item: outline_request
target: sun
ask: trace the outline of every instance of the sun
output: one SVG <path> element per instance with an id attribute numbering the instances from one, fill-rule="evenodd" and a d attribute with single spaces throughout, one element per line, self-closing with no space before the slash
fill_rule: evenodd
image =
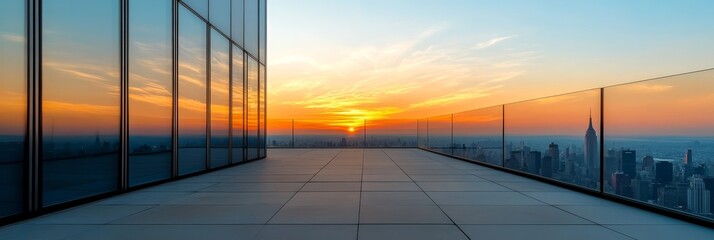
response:
<path id="1" fill-rule="evenodd" d="M 355 128 L 353 127 L 351 127 L 347 130 L 350 132 L 354 132 L 355 130 Z"/>

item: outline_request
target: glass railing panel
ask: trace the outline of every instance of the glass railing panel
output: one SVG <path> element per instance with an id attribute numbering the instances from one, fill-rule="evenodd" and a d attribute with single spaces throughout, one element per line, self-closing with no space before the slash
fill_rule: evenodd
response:
<path id="1" fill-rule="evenodd" d="M 503 106 L 492 107 L 453 114 L 453 138 L 454 146 L 453 155 L 462 158 L 494 165 L 502 166 L 503 156 Z"/>
<path id="2" fill-rule="evenodd" d="M 592 189 L 598 189 L 600 183 L 599 172 L 599 140 L 598 136 L 600 123 L 600 89 L 596 89 L 505 105 L 504 110 L 505 155 L 504 166 L 513 169 L 573 184 Z"/>
<path id="3" fill-rule="evenodd" d="M 267 147 L 272 148 L 286 148 L 293 147 L 292 127 L 293 119 L 267 119 Z"/>
<path id="4" fill-rule="evenodd" d="M 427 121 L 429 121 L 426 118 L 417 120 L 417 129 L 418 147 L 421 148 L 426 148 L 428 147 L 427 142 L 428 133 L 427 125 Z"/>
<path id="5" fill-rule="evenodd" d="M 604 192 L 687 213 L 711 220 L 714 219 L 712 214 L 714 185 L 714 113 L 711 109 L 714 104 L 714 71 L 711 70 L 604 88 L 605 153 Z"/>
<path id="6" fill-rule="evenodd" d="M 326 122 L 323 120 L 295 120 L 294 125 L 294 147 L 301 147 L 330 148 L 364 147 L 364 120 L 355 121 L 335 122 Z"/>
<path id="7" fill-rule="evenodd" d="M 428 132 L 427 139 L 428 149 L 438 152 L 451 155 L 453 146 L 452 145 L 452 114 L 429 118 L 427 123 L 428 127 Z"/>
<path id="8" fill-rule="evenodd" d="M 413 119 L 382 119 L 378 120 L 368 120 L 366 125 L 367 143 L 367 147 L 417 147 L 417 121 Z"/>

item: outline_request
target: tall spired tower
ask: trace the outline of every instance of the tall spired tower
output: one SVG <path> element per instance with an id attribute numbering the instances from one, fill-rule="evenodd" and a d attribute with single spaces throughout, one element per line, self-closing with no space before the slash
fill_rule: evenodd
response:
<path id="1" fill-rule="evenodd" d="M 585 138 L 585 150 L 584 148 L 585 156 L 585 162 L 587 165 L 588 176 L 592 178 L 598 178 L 599 176 L 600 161 L 599 160 L 599 153 L 597 135 L 592 123 L 592 114 L 590 114 L 589 122 L 589 126 L 586 131 Z"/>

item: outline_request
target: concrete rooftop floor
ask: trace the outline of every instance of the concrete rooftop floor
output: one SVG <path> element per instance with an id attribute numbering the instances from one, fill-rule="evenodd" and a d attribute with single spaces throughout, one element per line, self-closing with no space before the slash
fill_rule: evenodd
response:
<path id="1" fill-rule="evenodd" d="M 0 239 L 331 239 L 634 239 L 714 239 L 714 230 L 514 175 L 417 149 L 270 149 L 266 159 L 117 196 L 0 228 Z"/>

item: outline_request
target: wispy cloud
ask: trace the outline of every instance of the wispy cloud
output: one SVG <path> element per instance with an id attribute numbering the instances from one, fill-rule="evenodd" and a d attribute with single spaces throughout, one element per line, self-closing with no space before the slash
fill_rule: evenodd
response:
<path id="1" fill-rule="evenodd" d="M 444 41 L 439 34 L 449 29 L 443 26 L 433 26 L 425 29 L 411 36 L 380 44 L 332 47 L 328 50 L 320 49 L 306 49 L 290 53 L 269 62 L 271 71 L 269 98 L 273 117 L 314 117 L 324 119 L 332 124 L 350 124 L 360 119 L 375 119 L 399 117 L 410 112 L 417 112 L 475 100 L 499 92 L 505 82 L 524 74 L 523 68 L 536 54 L 531 51 L 499 50 L 487 55 L 478 50 L 493 46 L 516 36 L 501 36 L 479 43 L 475 48 L 467 38 L 456 41 Z"/>
<path id="2" fill-rule="evenodd" d="M 497 37 L 490 39 L 489 40 L 477 43 L 474 47 L 471 48 L 474 50 L 478 50 L 488 48 L 493 46 L 499 43 L 500 42 L 516 37 L 515 35 L 511 36 L 505 36 Z"/>
<path id="3" fill-rule="evenodd" d="M 630 86 L 631 89 L 637 91 L 649 93 L 658 93 L 665 92 L 670 90 L 674 87 L 673 86 L 664 84 L 635 84 Z"/>
<path id="4" fill-rule="evenodd" d="M 22 35 L 10 33 L 4 33 L 3 35 L 2 33 L 2 38 L 8 41 L 18 43 L 24 43 L 25 41 L 25 37 Z"/>

